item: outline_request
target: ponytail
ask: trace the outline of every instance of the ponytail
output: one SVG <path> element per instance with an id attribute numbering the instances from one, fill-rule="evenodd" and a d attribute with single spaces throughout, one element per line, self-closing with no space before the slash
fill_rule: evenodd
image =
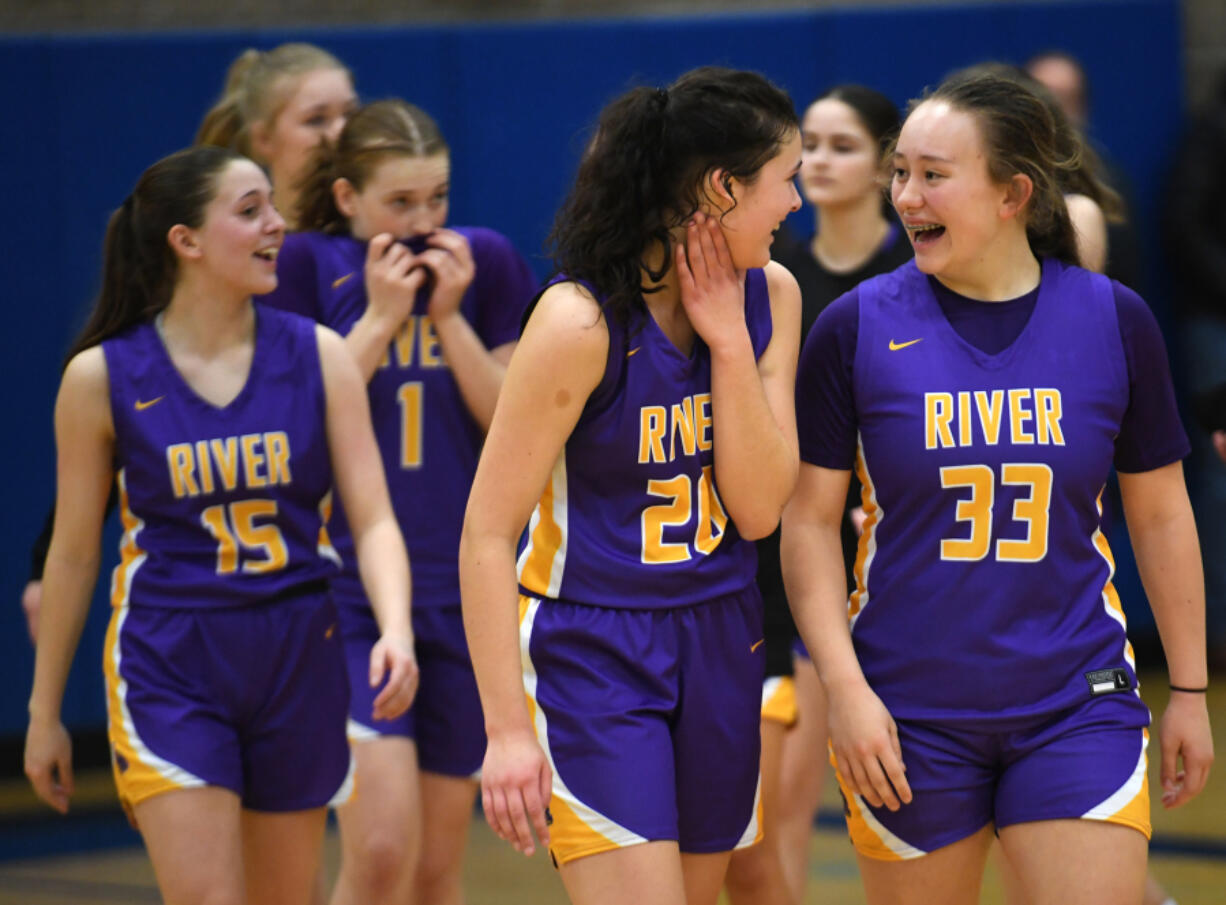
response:
<path id="1" fill-rule="evenodd" d="M 256 49 L 247 49 L 234 60 L 227 72 L 223 94 L 216 104 L 207 112 L 199 128 L 194 143 L 198 145 L 210 145 L 233 149 L 250 157 L 250 145 L 247 122 L 244 117 L 243 104 L 248 76 L 264 55 Z"/>
<path id="2" fill-rule="evenodd" d="M 703 182 L 714 169 L 724 170 L 724 185 L 730 195 L 733 178 L 749 184 L 799 125 L 788 95 L 757 74 L 707 66 L 687 73 L 667 88 L 634 87 L 608 105 L 600 116 L 595 133 L 581 161 L 573 187 L 559 211 L 548 241 L 557 268 L 569 277 L 590 282 L 605 299 L 605 309 L 623 323 L 643 307 L 644 278 L 659 283 L 672 267 L 672 230 L 691 218 L 706 198 Z M 659 270 L 648 269 L 643 257 L 655 247 L 664 251 Z"/>
<path id="3" fill-rule="evenodd" d="M 154 164 L 142 174 L 135 188 L 109 219 L 104 241 L 101 288 L 91 314 L 71 348 L 65 364 L 82 351 L 138 323 L 151 319 L 168 305 L 178 272 L 177 258 L 166 240 L 170 229 L 179 223 L 194 229 L 203 224 L 205 209 L 216 193 L 217 182 L 224 168 L 242 157 L 231 150 L 208 146 L 182 150 Z"/>

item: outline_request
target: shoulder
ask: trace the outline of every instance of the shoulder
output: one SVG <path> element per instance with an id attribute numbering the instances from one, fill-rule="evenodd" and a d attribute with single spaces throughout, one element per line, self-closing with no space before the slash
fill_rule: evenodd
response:
<path id="1" fill-rule="evenodd" d="M 862 285 L 850 290 L 837 298 L 819 314 L 813 332 L 821 331 L 828 334 L 832 333 L 845 335 L 850 332 L 853 338 L 858 329 Z"/>
<path id="2" fill-rule="evenodd" d="M 590 288 L 578 282 L 563 280 L 549 285 L 539 296 L 525 328 L 524 337 L 547 337 L 551 342 L 566 343 L 573 342 L 584 348 L 607 350 L 609 339 L 609 327 L 599 300 Z"/>
<path id="3" fill-rule="evenodd" d="M 108 383 L 108 367 L 102 345 L 100 344 L 81 351 L 70 360 L 65 368 L 62 379 L 62 386 L 88 390 L 100 388 L 105 393 Z"/>
<path id="4" fill-rule="evenodd" d="M 1130 288 L 1115 280 L 1110 280 L 1116 314 L 1122 339 L 1126 346 L 1143 345 L 1150 346 L 1165 344 L 1156 318 L 1152 310 L 1142 297 Z"/>
<path id="5" fill-rule="evenodd" d="M 337 356 L 350 356 L 344 342 L 338 333 L 330 328 L 318 323 L 311 323 L 320 357 L 322 362 L 329 363 L 334 362 Z"/>
<path id="6" fill-rule="evenodd" d="M 1086 194 L 1073 193 L 1064 196 L 1065 203 L 1074 226 L 1079 229 L 1083 229 L 1088 226 L 1105 226 L 1105 219 L 1100 205 Z"/>
<path id="7" fill-rule="evenodd" d="M 500 252 L 514 252 L 514 247 L 510 240 L 503 234 L 491 228 L 478 226 L 456 226 L 450 228 L 466 238 L 475 254 L 480 251 L 493 253 Z"/>
<path id="8" fill-rule="evenodd" d="M 111 407 L 108 365 L 102 346 L 98 345 L 84 350 L 70 360 L 64 371 L 56 404 L 57 418 L 67 418 L 68 422 L 82 428 L 93 425 L 109 433 L 112 429 L 111 424 Z"/>
<path id="9" fill-rule="evenodd" d="M 801 298 L 799 285 L 795 277 L 787 267 L 777 261 L 771 260 L 764 269 L 767 285 L 773 306 L 777 299 L 789 304 L 799 307 Z"/>

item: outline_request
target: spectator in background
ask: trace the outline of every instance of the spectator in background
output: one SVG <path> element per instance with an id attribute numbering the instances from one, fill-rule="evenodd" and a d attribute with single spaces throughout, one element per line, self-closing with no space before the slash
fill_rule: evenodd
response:
<path id="1" fill-rule="evenodd" d="M 1221 171 L 1222 154 L 1226 153 L 1226 74 L 1223 74 L 1206 107 L 1195 114 L 1180 145 L 1168 187 L 1163 228 L 1175 291 L 1173 297 L 1182 343 L 1185 385 L 1203 404 L 1213 387 L 1226 382 L 1226 177 Z M 1226 663 L 1226 531 L 1219 516 L 1226 511 L 1226 476 L 1215 453 L 1210 430 L 1225 425 L 1209 425 L 1202 416 L 1191 432 L 1193 454 L 1189 464 L 1189 481 L 1204 557 L 1210 661 L 1219 666 Z"/>
<path id="2" fill-rule="evenodd" d="M 1023 67 L 1030 76 L 1049 90 L 1074 127 L 1088 137 L 1091 90 L 1088 75 L 1078 59 L 1064 50 L 1046 50 L 1032 57 Z M 1136 233 L 1128 219 L 1108 223 L 1108 257 L 1104 272 L 1109 276 L 1140 292 L 1144 290 L 1142 259 Z M 1125 175 L 1100 145 L 1095 142 L 1094 147 L 1100 157 L 1105 182 L 1119 192 L 1125 203 L 1126 212 L 1133 209 L 1131 187 Z"/>

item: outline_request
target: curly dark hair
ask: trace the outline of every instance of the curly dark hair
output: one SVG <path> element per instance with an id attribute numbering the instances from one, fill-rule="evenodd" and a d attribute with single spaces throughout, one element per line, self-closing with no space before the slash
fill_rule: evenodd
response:
<path id="1" fill-rule="evenodd" d="M 636 86 L 616 99 L 602 111 L 594 135 L 579 166 L 574 185 L 558 213 L 548 243 L 559 272 L 590 283 L 605 300 L 605 310 L 625 324 L 633 311 L 643 310 L 644 275 L 656 283 L 671 269 L 672 230 L 691 217 L 705 200 L 704 181 L 714 170 L 721 170 L 723 187 L 732 195 L 732 179 L 751 184 L 761 168 L 800 127 L 790 97 L 757 73 L 706 66 L 686 73 L 666 89 Z M 649 269 L 642 259 L 653 246 L 668 251 L 659 270 Z"/>

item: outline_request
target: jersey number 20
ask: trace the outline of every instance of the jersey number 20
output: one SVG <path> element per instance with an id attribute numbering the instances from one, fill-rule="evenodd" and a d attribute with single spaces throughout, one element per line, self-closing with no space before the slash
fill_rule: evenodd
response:
<path id="1" fill-rule="evenodd" d="M 697 509 L 697 522 L 694 529 L 693 549 L 704 555 L 712 553 L 723 539 L 728 518 L 714 486 L 712 466 L 703 466 L 695 495 L 692 491 L 692 480 L 687 474 L 680 474 L 667 480 L 648 480 L 647 493 L 651 496 L 665 498 L 670 502 L 647 507 L 642 514 L 642 563 L 661 564 L 683 562 L 691 559 L 691 544 L 687 541 L 664 541 L 663 536 L 665 527 L 684 527 L 691 523 Z M 697 496 L 696 506 L 692 499 Z"/>

